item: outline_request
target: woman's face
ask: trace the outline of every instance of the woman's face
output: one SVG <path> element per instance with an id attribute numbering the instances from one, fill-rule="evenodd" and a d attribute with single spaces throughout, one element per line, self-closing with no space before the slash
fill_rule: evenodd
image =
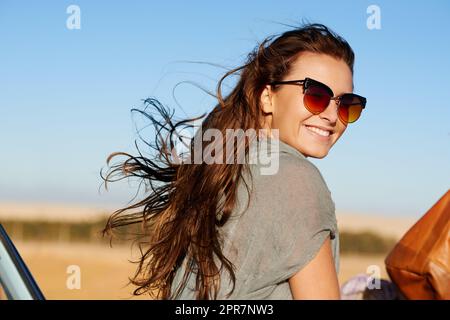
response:
<path id="1" fill-rule="evenodd" d="M 271 90 L 270 86 L 267 86 L 261 96 L 261 100 L 264 111 L 271 114 L 264 117 L 264 127 L 279 130 L 279 139 L 294 147 L 307 157 L 322 158 L 326 156 L 331 148 L 346 130 L 346 126 L 338 117 L 336 100 L 331 100 L 326 110 L 316 116 L 306 109 L 303 102 L 303 88 L 299 85 L 280 85 L 277 91 Z M 308 52 L 304 52 L 297 57 L 290 72 L 283 80 L 302 80 L 308 77 L 323 83 L 330 87 L 335 96 L 353 92 L 353 79 L 351 70 L 345 62 L 328 55 Z M 329 131 L 329 136 L 321 134 L 314 128 L 322 128 Z"/>

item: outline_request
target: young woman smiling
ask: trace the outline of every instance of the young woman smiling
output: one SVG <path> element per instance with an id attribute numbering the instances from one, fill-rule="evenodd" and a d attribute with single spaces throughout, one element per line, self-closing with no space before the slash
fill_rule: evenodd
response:
<path id="1" fill-rule="evenodd" d="M 279 147 L 269 151 L 277 157 L 278 167 L 276 173 L 268 175 L 261 174 L 261 163 L 186 163 L 173 161 L 171 150 L 175 131 L 193 118 L 173 123 L 169 113 L 155 98 L 146 101 L 161 114 L 162 120 L 157 120 L 153 113 L 141 111 L 155 126 L 158 133 L 152 146 L 156 152 L 154 159 L 122 153 L 113 153 L 108 159 L 118 155 L 128 157 L 125 161 L 112 167 L 104 181 L 115 181 L 114 177 L 140 177 L 151 189 L 151 193 L 141 201 L 113 212 L 103 232 L 132 224 L 139 224 L 141 232 L 137 239 L 142 253 L 135 276 L 130 280 L 136 287 L 135 294 L 149 293 L 154 297 L 165 299 L 340 299 L 340 292 L 337 276 L 339 269 L 339 236 L 331 194 L 319 170 L 307 157 L 323 158 L 343 134 L 349 123 L 356 121 L 365 107 L 366 99 L 353 93 L 353 75 L 354 53 L 347 42 L 322 24 L 307 24 L 277 36 L 265 39 L 248 57 L 244 65 L 225 74 L 217 86 L 218 103 L 202 123 L 202 129 L 214 128 L 225 134 L 226 130 L 255 130 L 259 133 L 265 130 L 271 143 L 275 141 Z M 226 97 L 222 97 L 221 84 L 226 77 L 240 71 L 239 81 Z M 246 155 L 250 154 L 255 141 L 244 139 L 241 145 L 232 145 L 235 151 L 243 147 Z M 225 150 L 226 141 L 202 141 L 202 147 L 217 143 Z"/>

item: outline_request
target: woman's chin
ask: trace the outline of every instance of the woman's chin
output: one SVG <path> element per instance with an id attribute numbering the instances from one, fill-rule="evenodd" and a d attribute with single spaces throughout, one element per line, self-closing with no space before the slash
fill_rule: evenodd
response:
<path id="1" fill-rule="evenodd" d="M 329 151 L 329 148 L 326 148 L 322 146 L 318 146 L 316 147 L 312 146 L 308 146 L 308 147 L 302 149 L 301 153 L 307 157 L 321 159 L 327 156 Z"/>

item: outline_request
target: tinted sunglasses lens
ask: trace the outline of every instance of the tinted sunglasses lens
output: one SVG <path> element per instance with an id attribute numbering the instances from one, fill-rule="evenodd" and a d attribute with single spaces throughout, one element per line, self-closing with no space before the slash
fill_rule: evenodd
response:
<path id="1" fill-rule="evenodd" d="M 311 113 L 316 114 L 323 112 L 327 107 L 330 101 L 331 97 L 325 87 L 318 85 L 313 84 L 308 86 L 305 90 L 304 97 L 304 102 L 305 106 Z"/>
<path id="2" fill-rule="evenodd" d="M 363 108 L 363 103 L 361 99 L 357 96 L 353 95 L 345 95 L 341 98 L 339 110 L 339 115 L 342 120 L 347 123 L 351 123 L 357 121 L 360 116 L 362 112 Z"/>

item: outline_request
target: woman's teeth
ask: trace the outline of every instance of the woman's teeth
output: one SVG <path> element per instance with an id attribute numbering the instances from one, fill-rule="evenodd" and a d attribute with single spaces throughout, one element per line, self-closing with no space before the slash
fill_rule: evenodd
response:
<path id="1" fill-rule="evenodd" d="M 307 129 L 318 134 L 322 136 L 325 136 L 326 137 L 330 135 L 330 132 L 325 130 L 320 129 L 316 127 L 310 126 L 306 126 Z"/>

